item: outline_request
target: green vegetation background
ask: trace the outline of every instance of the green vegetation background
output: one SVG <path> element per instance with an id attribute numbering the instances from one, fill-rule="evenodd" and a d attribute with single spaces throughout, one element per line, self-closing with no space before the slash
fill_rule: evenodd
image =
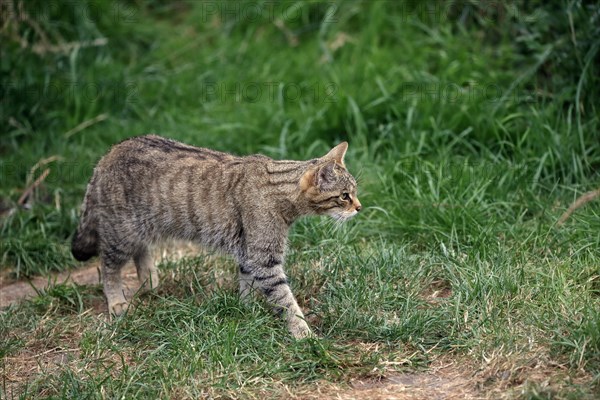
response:
<path id="1" fill-rule="evenodd" d="M 600 236 L 599 201 L 588 203 L 559 228 L 554 223 L 578 195 L 599 187 L 600 149 L 600 6 L 588 1 L 515 2 L 286 1 L 282 2 L 142 1 L 5 1 L 1 3 L 0 46 L 1 107 L 0 112 L 0 267 L 18 278 L 64 270 L 75 265 L 67 246 L 77 222 L 78 207 L 95 163 L 114 143 L 131 136 L 154 132 L 192 144 L 240 154 L 259 152 L 277 158 L 303 159 L 316 157 L 341 140 L 349 140 L 348 167 L 358 178 L 364 213 L 337 231 L 319 220 L 304 220 L 293 228 L 289 259 L 293 284 L 318 316 L 317 330 L 337 340 L 365 340 L 449 351 L 519 346 L 530 337 L 573 369 L 600 373 Z M 20 346 L 9 331 L 27 328 L 14 321 L 22 310 L 6 315 L 0 334 L 15 340 L 0 350 L 8 355 Z M 431 287 L 451 290 L 451 298 L 431 308 L 419 295 Z M 51 172 L 24 207 L 17 207 L 18 196 L 47 168 Z M 234 291 L 226 288 L 216 294 L 226 305 Z M 162 267 L 188 271 L 184 265 Z"/>

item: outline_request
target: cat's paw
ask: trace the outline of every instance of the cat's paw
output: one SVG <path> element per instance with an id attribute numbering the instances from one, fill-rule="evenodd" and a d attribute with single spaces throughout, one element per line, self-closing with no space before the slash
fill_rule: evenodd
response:
<path id="1" fill-rule="evenodd" d="M 306 330 L 297 332 L 296 333 L 292 332 L 293 337 L 297 340 L 307 339 L 309 338 L 313 339 L 317 339 L 319 337 L 311 330 L 310 329 Z"/>
<path id="2" fill-rule="evenodd" d="M 129 304 L 126 302 L 119 302 L 115 303 L 109 304 L 109 311 L 111 316 L 117 317 L 125 313 L 125 311 L 129 308 Z"/>
<path id="3" fill-rule="evenodd" d="M 317 337 L 308 326 L 304 320 L 297 318 L 296 317 L 296 321 L 292 324 L 289 325 L 290 332 L 295 339 L 299 340 L 309 338 L 315 338 Z"/>

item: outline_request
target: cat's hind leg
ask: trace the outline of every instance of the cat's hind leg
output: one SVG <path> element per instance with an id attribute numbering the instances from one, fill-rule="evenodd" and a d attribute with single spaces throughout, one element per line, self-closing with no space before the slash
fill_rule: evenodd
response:
<path id="1" fill-rule="evenodd" d="M 134 246 L 128 242 L 112 238 L 102 242 L 100 248 L 101 269 L 104 293 L 107 300 L 109 314 L 119 316 L 128 309 L 128 303 L 125 297 L 121 274 L 121 270 L 125 264 L 129 261 L 134 253 Z"/>
<path id="2" fill-rule="evenodd" d="M 140 281 L 140 292 L 146 292 L 159 286 L 159 282 L 158 271 L 147 245 L 143 245 L 136 253 L 134 256 L 134 262 L 136 267 L 139 283 Z"/>
<path id="3" fill-rule="evenodd" d="M 128 259 L 119 259 L 113 256 L 107 255 L 103 255 L 101 261 L 101 268 L 103 284 L 103 289 L 108 305 L 108 310 L 111 315 L 120 315 L 128 309 L 128 304 L 124 294 L 121 273 L 121 269 L 126 263 Z"/>
<path id="4" fill-rule="evenodd" d="M 239 269 L 239 294 L 241 299 L 244 303 L 248 303 L 255 288 L 254 278 L 253 277 L 250 270 L 242 264 L 240 264 Z"/>

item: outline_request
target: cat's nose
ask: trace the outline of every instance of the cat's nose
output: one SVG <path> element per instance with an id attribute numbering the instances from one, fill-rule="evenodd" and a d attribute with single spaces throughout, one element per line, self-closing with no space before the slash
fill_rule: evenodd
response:
<path id="1" fill-rule="evenodd" d="M 359 203 L 355 206 L 355 210 L 358 212 L 360 212 L 360 211 L 362 208 L 361 204 Z"/>

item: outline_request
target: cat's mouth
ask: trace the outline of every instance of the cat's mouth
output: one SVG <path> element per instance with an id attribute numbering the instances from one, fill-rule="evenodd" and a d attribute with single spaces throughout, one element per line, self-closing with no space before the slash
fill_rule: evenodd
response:
<path id="1" fill-rule="evenodd" d="M 328 214 L 332 217 L 332 218 L 339 222 L 344 222 L 358 214 L 358 211 L 354 210 L 350 211 L 334 211 Z"/>

